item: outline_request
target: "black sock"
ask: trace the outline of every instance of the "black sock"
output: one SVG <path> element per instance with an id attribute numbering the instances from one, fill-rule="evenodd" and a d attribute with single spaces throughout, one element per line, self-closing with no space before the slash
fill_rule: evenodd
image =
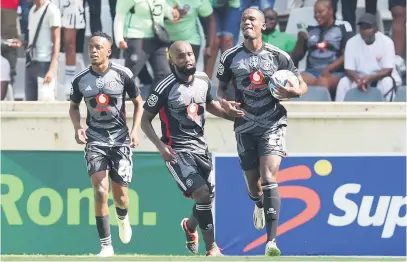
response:
<path id="1" fill-rule="evenodd" d="M 118 216 L 119 219 L 122 220 L 125 218 L 128 212 L 128 209 L 127 208 L 123 209 L 118 207 L 116 207 L 116 212 Z"/>
<path id="2" fill-rule="evenodd" d="M 198 221 L 196 217 L 197 217 L 196 212 L 196 203 L 193 207 L 192 213 L 188 220 L 187 221 L 187 226 L 189 231 L 191 232 L 195 232 L 198 225 Z"/>
<path id="3" fill-rule="evenodd" d="M 257 196 L 259 197 L 253 197 L 249 192 L 248 194 L 251 200 L 255 202 L 256 206 L 259 208 L 263 208 L 263 195 Z"/>
<path id="4" fill-rule="evenodd" d="M 211 207 L 212 209 L 211 202 L 203 204 L 199 204 L 197 203 L 195 207 L 196 209 L 196 218 L 198 221 L 199 226 L 201 230 L 206 247 L 207 252 L 208 251 L 216 247 L 214 232 L 213 219 Z"/>
<path id="5" fill-rule="evenodd" d="M 107 216 L 96 216 L 96 223 L 99 236 L 101 243 L 102 246 L 107 246 L 111 245 L 111 239 L 110 226 L 109 215 L 105 215 Z"/>
<path id="6" fill-rule="evenodd" d="M 280 197 L 278 189 L 278 186 L 276 182 L 273 182 L 269 184 L 262 186 L 263 192 L 263 200 L 265 216 L 267 232 L 267 241 L 271 241 L 276 238 L 280 208 Z"/>

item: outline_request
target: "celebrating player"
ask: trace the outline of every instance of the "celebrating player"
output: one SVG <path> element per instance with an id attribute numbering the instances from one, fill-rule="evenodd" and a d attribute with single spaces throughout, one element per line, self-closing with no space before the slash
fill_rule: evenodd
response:
<path id="1" fill-rule="evenodd" d="M 114 252 L 111 241 L 108 203 L 109 191 L 109 176 L 111 180 L 111 186 L 116 209 L 117 221 L 119 228 L 119 235 L 122 242 L 127 243 L 131 240 L 132 232 L 127 209 L 129 204 L 128 193 L 128 187 L 132 178 L 132 151 L 130 147 L 135 147 L 138 143 L 137 130 L 140 124 L 142 113 L 142 101 L 139 90 L 134 81 L 133 75 L 129 69 L 113 63 L 108 60 L 111 53 L 112 40 L 110 36 L 101 32 L 95 32 L 89 42 L 89 54 L 92 65 L 73 78 L 70 97 L 71 101 L 69 113 L 75 130 L 75 138 L 78 144 L 85 144 L 85 157 L 87 168 L 94 190 L 96 223 L 102 247 L 98 256 L 105 257 L 112 256 Z M 133 125 L 130 135 L 126 124 L 125 109 L 125 96 L 127 92 L 134 105 Z M 86 104 L 88 114 L 86 123 L 88 127 L 85 131 L 80 122 L 79 105 L 83 97 Z"/>
<path id="2" fill-rule="evenodd" d="M 191 217 L 182 220 L 181 226 L 186 235 L 186 246 L 192 254 L 198 254 L 198 236 L 196 229 L 199 224 L 205 243 L 207 256 L 217 256 L 221 255 L 214 238 L 214 229 L 211 205 L 214 194 L 214 186 L 212 182 L 212 166 L 211 159 L 208 153 L 208 147 L 204 136 L 205 110 L 217 116 L 232 120 L 221 107 L 219 103 L 213 99 L 210 93 L 211 86 L 208 76 L 204 73 L 196 71 L 196 62 L 192 47 L 189 43 L 179 41 L 172 44 L 169 50 L 171 74 L 157 84 L 144 105 L 144 111 L 141 123 L 142 130 L 157 148 L 165 162 L 170 173 L 186 196 L 192 198 L 195 202 Z M 159 112 L 163 135 L 161 140 L 157 135 L 151 123 L 153 119 Z"/>
<path id="3" fill-rule="evenodd" d="M 287 53 L 269 44 L 262 42 L 262 31 L 266 28 L 264 14 L 256 8 L 248 8 L 242 14 L 240 26 L 245 38 L 244 42 L 224 52 L 221 57 L 217 75 L 219 83 L 217 94 L 222 106 L 229 115 L 235 117 L 243 115 L 243 117 L 236 118 L 234 126 L 240 163 L 245 176 L 250 198 L 255 202 L 254 216 L 254 226 L 261 231 L 266 223 L 267 233 L 267 241 L 265 254 L 269 256 L 276 256 L 281 255 L 276 243 L 276 238 L 280 205 L 280 198 L 277 183 L 277 175 L 282 158 L 285 154 L 285 135 L 287 123 L 286 109 L 280 104 L 278 100 L 272 97 L 268 89 L 268 82 L 275 71 L 285 69 L 293 72 L 299 77 L 300 85 L 299 89 L 279 87 L 279 92 L 286 97 L 302 96 L 306 91 L 307 86 Z M 236 101 L 241 105 L 237 107 L 235 101 L 227 101 L 227 91 L 228 83 L 232 80 L 235 89 Z"/>

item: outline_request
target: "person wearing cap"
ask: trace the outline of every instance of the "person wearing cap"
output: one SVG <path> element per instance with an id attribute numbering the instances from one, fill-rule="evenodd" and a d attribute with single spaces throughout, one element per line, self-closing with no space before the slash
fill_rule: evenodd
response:
<path id="1" fill-rule="evenodd" d="M 345 76 L 339 82 L 336 95 L 336 101 L 343 101 L 347 91 L 353 88 L 360 88 L 363 92 L 368 88 L 378 88 L 382 93 L 386 101 L 391 101 L 394 97 L 396 87 L 401 84 L 401 79 L 395 68 L 395 59 L 396 55 L 393 41 L 389 37 L 378 31 L 376 15 L 366 13 L 359 18 L 358 25 L 360 28 L 360 33 L 348 40 L 345 49 L 345 59 L 344 63 L 345 71 Z"/>

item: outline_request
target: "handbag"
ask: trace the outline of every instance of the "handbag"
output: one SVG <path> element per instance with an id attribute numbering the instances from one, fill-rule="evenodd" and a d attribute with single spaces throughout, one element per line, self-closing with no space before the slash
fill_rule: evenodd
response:
<path id="1" fill-rule="evenodd" d="M 168 32 L 167 33 L 166 29 L 154 20 L 154 16 L 152 8 L 150 4 L 149 0 L 146 0 L 149 7 L 151 16 L 153 31 L 155 36 L 162 44 L 167 45 L 171 44 L 171 43 Z"/>
<path id="2" fill-rule="evenodd" d="M 32 63 L 33 57 L 33 52 L 35 48 L 36 42 L 38 38 L 39 32 L 44 19 L 46 13 L 49 6 L 49 3 L 45 8 L 44 12 L 43 12 L 38 24 L 34 37 L 33 42 L 27 47 L 25 52 L 26 56 L 26 67 L 30 65 Z"/>

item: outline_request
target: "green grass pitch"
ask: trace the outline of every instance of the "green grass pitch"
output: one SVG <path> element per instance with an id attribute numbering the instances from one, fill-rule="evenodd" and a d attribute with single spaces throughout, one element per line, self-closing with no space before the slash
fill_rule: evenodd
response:
<path id="1" fill-rule="evenodd" d="M 406 257 L 353 257 L 321 256 L 287 256 L 275 257 L 253 256 L 248 257 L 240 256 L 209 257 L 201 256 L 167 256 L 133 255 L 115 255 L 114 257 L 106 258 L 100 258 L 93 256 L 69 256 L 47 255 L 1 255 L 1 261 L 249 261 L 304 261 L 376 261 L 406 261 Z"/>

